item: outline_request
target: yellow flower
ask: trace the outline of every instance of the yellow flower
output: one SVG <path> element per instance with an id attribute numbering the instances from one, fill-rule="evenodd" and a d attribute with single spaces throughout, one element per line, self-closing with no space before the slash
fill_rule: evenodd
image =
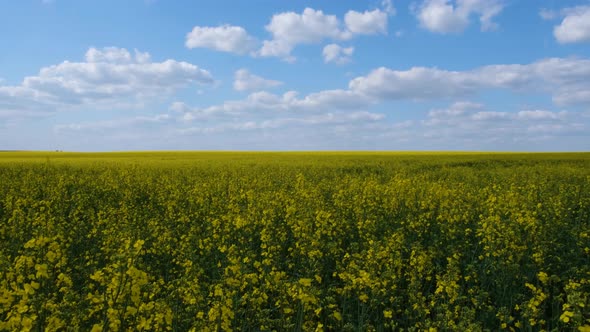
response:
<path id="1" fill-rule="evenodd" d="M 37 270 L 36 277 L 39 278 L 43 277 L 45 278 L 49 278 L 48 272 L 48 268 L 47 264 L 36 264 L 35 266 L 36 272 Z"/>
<path id="2" fill-rule="evenodd" d="M 26 294 L 30 294 L 31 295 L 35 293 L 34 287 L 31 286 L 33 285 L 31 285 L 27 283 L 28 284 L 24 284 L 24 289 Z"/>
<path id="3" fill-rule="evenodd" d="M 539 272 L 538 275 L 539 280 L 544 284 L 547 284 L 549 279 L 547 273 L 543 272 Z"/>
<path id="4" fill-rule="evenodd" d="M 393 317 L 392 313 L 393 314 L 391 310 L 384 310 L 383 313 L 385 318 L 391 318 Z"/>
<path id="5" fill-rule="evenodd" d="M 312 279 L 308 278 L 301 278 L 300 280 L 299 278 L 299 283 L 305 287 L 310 287 L 311 285 Z"/>
<path id="6" fill-rule="evenodd" d="M 22 319 L 22 323 L 23 331 L 29 331 L 32 329 L 33 321 L 30 317 L 23 317 Z"/>
<path id="7" fill-rule="evenodd" d="M 51 251 L 48 251 L 46 255 L 46 256 L 49 261 L 49 262 L 53 263 L 55 260 L 57 256 L 55 252 Z"/>
<path id="8" fill-rule="evenodd" d="M 342 316 L 341 316 L 340 312 L 337 311 L 333 313 L 334 318 L 338 321 L 341 321 L 342 320 Z"/>
<path id="9" fill-rule="evenodd" d="M 568 323 L 570 320 L 570 318 L 574 316 L 574 313 L 566 310 L 567 311 L 564 311 L 560 317 L 560 320 L 564 322 L 564 323 Z"/>

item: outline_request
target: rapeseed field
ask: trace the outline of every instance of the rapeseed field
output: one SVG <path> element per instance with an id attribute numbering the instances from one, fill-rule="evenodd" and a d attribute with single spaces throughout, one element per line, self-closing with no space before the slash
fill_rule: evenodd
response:
<path id="1" fill-rule="evenodd" d="M 327 152 L 253 153 L 209 152 L 88 153 L 4 152 L 0 154 L 0 330 L 13 331 L 493 331 L 590 331 L 590 154 Z"/>

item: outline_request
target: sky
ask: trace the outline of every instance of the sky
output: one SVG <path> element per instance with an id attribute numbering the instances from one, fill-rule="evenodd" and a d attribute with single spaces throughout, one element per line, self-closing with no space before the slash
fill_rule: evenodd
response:
<path id="1" fill-rule="evenodd" d="M 133 150 L 373 150 L 534 151 L 590 151 L 590 0 L 432 0 L 306 1 L 252 0 L 248 1 L 114 0 L 87 1 L 69 0 L 0 0 L 0 150 L 128 151 Z"/>

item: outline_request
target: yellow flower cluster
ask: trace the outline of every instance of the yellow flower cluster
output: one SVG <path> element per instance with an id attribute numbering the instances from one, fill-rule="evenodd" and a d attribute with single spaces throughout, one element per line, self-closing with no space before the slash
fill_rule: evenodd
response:
<path id="1" fill-rule="evenodd" d="M 590 154 L 573 154 L 267 153 L 167 153 L 73 154 L 12 153 L 0 154 L 0 331 L 293 331 L 454 331 L 527 330 L 536 331 L 590 331 Z"/>

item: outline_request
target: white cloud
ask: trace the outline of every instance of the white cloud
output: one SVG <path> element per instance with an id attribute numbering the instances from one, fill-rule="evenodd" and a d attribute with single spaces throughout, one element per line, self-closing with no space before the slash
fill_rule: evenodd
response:
<path id="1" fill-rule="evenodd" d="M 167 137 L 167 142 L 175 141 L 175 148 L 200 148 L 287 149 L 291 148 L 398 149 L 507 149 L 535 149 L 538 140 L 554 140 L 558 142 L 582 141 L 587 138 L 588 121 L 583 112 L 558 112 L 542 109 L 525 109 L 514 111 L 488 109 L 484 104 L 468 101 L 456 101 L 445 108 L 433 109 L 421 120 L 396 122 L 390 122 L 386 114 L 368 111 L 372 105 L 390 97 L 386 95 L 373 95 L 352 88 L 348 90 L 326 90 L 301 96 L 294 91 L 278 94 L 261 91 L 252 93 L 243 99 L 225 102 L 207 107 L 193 107 L 181 102 L 172 103 L 167 114 L 93 122 L 72 123 L 56 126 L 55 131 L 70 138 L 76 135 L 99 135 L 107 131 L 110 137 L 132 133 L 136 139 L 145 139 L 151 136 Z M 583 77 L 582 72 L 576 79 L 570 76 L 559 61 L 554 60 L 526 65 L 487 66 L 466 72 L 451 72 L 459 76 L 492 76 L 486 80 L 474 81 L 477 89 L 493 86 L 517 89 L 530 85 L 513 73 L 534 72 L 529 76 L 536 80 L 544 76 L 544 80 L 552 82 L 567 82 Z M 588 145 L 579 142 L 573 145 L 567 145 L 568 149 L 582 149 Z M 564 149 L 561 142 L 553 145 L 542 145 L 547 149 Z M 499 76 L 496 72 L 507 71 L 509 75 Z M 199 137 L 198 141 L 191 140 L 192 135 Z M 439 70 L 443 77 L 448 71 Z M 580 67 L 570 62 L 567 66 Z M 554 73 L 564 73 L 562 78 Z M 196 145 L 182 145 L 188 142 Z"/>
<path id="2" fill-rule="evenodd" d="M 155 131 L 158 137 L 167 137 L 167 142 L 174 142 L 174 148 L 257 149 L 402 149 L 489 150 L 582 149 L 587 146 L 589 124 L 583 113 L 542 110 L 501 111 L 491 110 L 485 105 L 468 101 L 454 102 L 446 108 L 431 110 L 422 120 L 391 122 L 385 114 L 354 109 L 324 108 L 331 103 L 325 101 L 317 103 L 306 111 L 297 104 L 314 97 L 297 98 L 294 92 L 278 95 L 257 91 L 241 101 L 228 102 L 203 109 L 194 108 L 179 102 L 172 104 L 168 114 L 93 122 L 72 123 L 55 127 L 56 132 L 71 138 L 75 135 L 100 135 L 107 132 L 109 137 L 124 137 L 128 133 L 133 133 L 133 140 L 153 138 Z M 186 113 L 201 112 L 202 116 L 182 121 Z M 539 140 L 555 142 L 538 147 Z M 564 141 L 574 143 L 573 145 L 564 145 Z M 321 91 L 313 95 L 327 95 Z M 191 140 L 194 135 L 199 140 Z M 203 113 L 216 109 L 208 114 Z M 229 110 L 233 113 L 223 113 Z"/>
<path id="3" fill-rule="evenodd" d="M 265 91 L 260 91 L 249 94 L 245 99 L 224 101 L 223 103 L 206 107 L 193 107 L 181 102 L 176 102 L 171 105 L 170 110 L 179 113 L 179 117 L 185 122 L 196 121 L 208 121 L 221 118 L 236 117 L 244 117 L 254 113 L 262 114 L 263 113 L 286 112 L 290 107 L 289 102 L 291 98 L 291 93 L 286 93 L 282 96 L 273 94 Z"/>
<path id="4" fill-rule="evenodd" d="M 329 110 L 333 109 L 338 110 L 354 110 L 363 109 L 369 106 L 375 102 L 375 100 L 354 91 L 346 90 L 340 90 L 324 90 L 316 93 L 312 93 L 299 100 L 293 100 L 292 103 L 296 106 L 308 111 Z"/>
<path id="5" fill-rule="evenodd" d="M 179 116 L 185 121 L 216 119 L 222 117 L 240 117 L 251 116 L 252 114 L 259 115 L 273 116 L 277 113 L 316 113 L 350 111 L 357 111 L 365 109 L 375 102 L 367 97 L 348 90 L 324 90 L 319 92 L 309 94 L 299 99 L 297 91 L 289 91 L 281 95 L 274 94 L 264 91 L 255 92 L 248 95 L 245 99 L 226 101 L 224 103 L 203 108 L 192 108 L 183 103 L 178 102 L 171 105 L 170 110 L 180 114 Z"/>
<path id="6" fill-rule="evenodd" d="M 246 54 L 254 51 L 258 44 L 257 40 L 248 34 L 244 28 L 237 26 L 225 25 L 214 27 L 205 27 L 195 26 L 192 31 L 187 34 L 185 44 L 189 49 L 198 48 L 207 48 L 219 51 L 241 54 Z"/>
<path id="7" fill-rule="evenodd" d="M 149 53 L 142 53 L 135 49 L 135 57 L 127 50 L 123 48 L 110 47 L 106 47 L 100 50 L 95 48 L 91 48 L 86 52 L 85 56 L 86 62 L 91 63 L 107 63 L 120 64 L 143 63 L 150 63 L 150 57 Z"/>
<path id="8" fill-rule="evenodd" d="M 481 31 L 491 31 L 497 29 L 498 27 L 497 23 L 493 22 L 493 18 L 501 13 L 504 7 L 504 4 L 502 0 L 458 0 L 459 6 L 463 6 L 470 13 L 474 13 L 479 15 L 479 19 L 481 27 Z"/>
<path id="9" fill-rule="evenodd" d="M 159 124 L 165 123 L 171 121 L 172 117 L 168 114 L 159 114 L 152 116 L 140 116 L 129 118 L 88 122 L 64 124 L 54 126 L 54 131 L 58 133 L 69 131 L 98 131 L 113 130 L 130 127 L 136 127 L 144 125 Z"/>
<path id="10" fill-rule="evenodd" d="M 62 124 L 54 127 L 56 133 L 72 135 L 77 132 L 101 133 L 107 131 L 111 134 L 117 132 L 146 132 L 151 129 L 167 133 L 174 132 L 178 135 L 203 135 L 208 136 L 231 132 L 235 134 L 242 132 L 251 132 L 250 136 L 268 130 L 275 130 L 273 136 L 284 130 L 302 132 L 313 135 L 313 127 L 322 126 L 322 132 L 355 130 L 373 124 L 380 123 L 387 117 L 383 114 L 362 110 L 371 103 L 361 96 L 355 96 L 352 92 L 341 90 L 328 90 L 310 94 L 300 98 L 294 90 L 280 95 L 262 91 L 252 93 L 242 100 L 229 101 L 203 108 L 190 106 L 183 102 L 175 102 L 170 105 L 168 113 L 151 116 L 132 117 L 103 121 Z M 252 138 L 246 135 L 245 139 Z"/>
<path id="11" fill-rule="evenodd" d="M 456 102 L 444 109 L 433 109 L 428 114 L 428 118 L 423 123 L 428 126 L 443 125 L 461 126 L 467 124 L 479 126 L 482 123 L 492 124 L 501 121 L 508 121 L 510 126 L 519 123 L 519 125 L 537 125 L 541 123 L 566 123 L 567 118 L 570 114 L 564 111 L 555 112 L 544 110 L 522 110 L 517 112 L 499 111 L 488 111 L 483 104 L 464 101 L 462 102 Z"/>
<path id="12" fill-rule="evenodd" d="M 288 61 L 295 61 L 291 53 L 296 46 L 302 44 L 316 44 L 328 40 L 337 41 L 348 40 L 358 35 L 369 34 L 387 33 L 388 16 L 395 14 L 395 9 L 389 0 L 383 0 L 382 7 L 369 11 L 359 12 L 351 10 L 345 14 L 344 23 L 334 15 L 325 14 L 323 11 L 310 8 L 305 8 L 301 14 L 293 12 L 284 12 L 273 15 L 270 22 L 265 28 L 272 35 L 272 39 L 263 41 L 263 45 L 256 54 L 264 57 L 280 57 Z"/>
<path id="13" fill-rule="evenodd" d="M 437 109 L 431 110 L 428 114 L 430 118 L 437 119 L 447 117 L 454 117 L 464 115 L 470 111 L 483 109 L 484 105 L 466 101 L 459 101 L 461 102 L 456 102 L 452 104 L 449 108 L 443 109 Z"/>
<path id="14" fill-rule="evenodd" d="M 385 115 L 377 113 L 372 113 L 364 111 L 348 113 L 343 112 L 327 113 L 316 115 L 291 116 L 291 117 L 278 116 L 271 119 L 258 120 L 254 119 L 250 120 L 232 121 L 228 121 L 205 126 L 182 128 L 177 131 L 182 135 L 203 134 L 214 134 L 232 131 L 274 130 L 275 129 L 287 129 L 292 130 L 296 128 L 301 128 L 308 131 L 310 127 L 321 126 L 340 126 L 344 125 L 353 126 L 358 126 L 367 123 L 373 123 L 378 122 L 384 119 Z"/>
<path id="15" fill-rule="evenodd" d="M 516 92 L 551 93 L 556 104 L 561 105 L 590 104 L 590 60 L 586 59 L 566 58 L 552 58 L 542 60 L 526 65 L 491 65 L 465 71 L 450 71 L 436 68 L 420 67 L 415 67 L 402 71 L 393 70 L 383 67 L 374 70 L 365 76 L 358 77 L 350 81 L 349 89 L 357 93 L 380 99 L 391 99 L 430 100 L 434 99 L 462 97 L 469 96 L 488 89 L 506 89 Z"/>
<path id="16" fill-rule="evenodd" d="M 266 56 L 289 57 L 292 50 L 297 44 L 309 44 L 318 43 L 325 39 L 335 39 L 337 40 L 348 39 L 352 37 L 351 33 L 341 28 L 341 23 L 336 16 L 324 14 L 322 10 L 315 10 L 311 8 L 305 8 L 301 15 L 294 12 L 286 12 L 273 15 L 269 24 L 264 28 L 272 34 L 273 39 L 264 41 L 262 47 L 259 51 L 259 56 Z"/>
<path id="17" fill-rule="evenodd" d="M 340 46 L 336 44 L 327 44 L 323 49 L 322 53 L 324 58 L 324 62 L 328 63 L 333 62 L 338 64 L 342 64 L 347 63 L 351 61 L 351 57 L 354 51 L 354 47 L 350 47 L 346 48 Z"/>
<path id="18" fill-rule="evenodd" d="M 414 128 L 415 132 L 432 142 L 440 142 L 445 146 L 460 146 L 464 149 L 470 146 L 474 149 L 479 150 L 483 148 L 504 149 L 513 149 L 535 150 L 540 147 L 536 144 L 540 140 L 550 140 L 556 142 L 553 146 L 560 150 L 564 150 L 563 143 L 559 143 L 561 137 L 569 136 L 582 138 L 587 136 L 588 122 L 583 120 L 581 114 L 566 112 L 554 112 L 546 110 L 524 110 L 516 112 L 487 110 L 484 105 L 467 102 L 453 103 L 446 109 L 436 109 L 429 112 L 428 117 L 421 122 L 422 126 Z M 579 139 L 564 139 L 573 143 Z M 585 145 L 577 143 L 578 148 Z M 569 145 L 565 150 L 572 149 Z M 543 149 L 547 150 L 547 143 Z M 440 145 L 436 148 L 441 149 Z"/>
<path id="19" fill-rule="evenodd" d="M 372 71 L 366 76 L 358 77 L 350 81 L 349 88 L 360 93 L 375 96 L 381 99 L 428 99 L 461 96 L 474 92 L 475 88 L 472 84 L 465 79 L 463 74 L 458 72 L 451 72 L 432 68 L 418 67 L 414 67 L 405 71 L 397 71 L 382 67 Z"/>
<path id="20" fill-rule="evenodd" d="M 149 54 L 136 51 L 134 55 L 125 49 L 111 47 L 102 49 L 90 48 L 86 53 L 86 62 L 73 62 L 65 61 L 59 64 L 41 68 L 38 75 L 25 77 L 19 86 L 0 86 L 0 111 L 18 111 L 24 114 L 32 112 L 51 112 L 61 109 L 83 106 L 96 108 L 126 105 L 130 107 L 143 105 L 147 100 L 160 98 L 170 94 L 190 84 L 211 84 L 213 80 L 209 72 L 189 63 L 170 59 L 162 62 L 151 62 Z"/>
<path id="21" fill-rule="evenodd" d="M 327 40 L 337 41 L 348 40 L 357 35 L 386 34 L 387 30 L 388 16 L 395 15 L 395 9 L 390 0 L 382 0 L 381 7 L 370 11 L 359 12 L 351 10 L 346 13 L 343 22 L 337 16 L 325 13 L 321 10 L 306 8 L 300 13 L 290 11 L 274 14 L 265 28 L 271 34 L 271 38 L 262 41 L 261 46 L 257 39 L 249 35 L 244 28 L 227 24 L 215 27 L 207 27 L 195 26 L 192 31 L 187 34 L 185 44 L 189 48 L 196 48 L 200 47 L 239 54 L 249 54 L 253 56 L 270 57 L 278 57 L 289 62 L 295 61 L 295 57 L 291 54 L 296 45 L 307 44 L 317 44 Z"/>
<path id="22" fill-rule="evenodd" d="M 506 112 L 486 111 L 481 111 L 483 112 L 478 112 L 474 114 L 471 116 L 471 120 L 488 122 L 488 123 L 497 121 L 508 120 L 512 118 L 512 114 Z"/>
<path id="23" fill-rule="evenodd" d="M 341 29 L 341 23 L 335 15 L 329 15 L 325 14 L 320 10 L 315 10 L 311 8 L 305 8 L 303 12 L 299 14 L 292 12 L 287 12 L 274 15 L 266 28 L 272 35 L 274 39 L 284 40 L 292 44 L 321 42 L 324 38 L 340 39 L 346 39 L 352 37 L 347 32 Z"/>
<path id="24" fill-rule="evenodd" d="M 346 13 L 344 19 L 347 29 L 354 34 L 370 34 L 387 33 L 388 14 L 380 9 L 376 9 L 371 11 L 366 11 L 363 13 L 351 10 Z"/>
<path id="25" fill-rule="evenodd" d="M 171 112 L 172 116 L 184 122 L 188 122 L 196 120 L 203 120 L 207 121 L 213 119 L 226 116 L 231 113 L 224 110 L 213 107 L 203 108 L 198 108 L 192 107 L 183 102 L 176 101 L 170 105 L 168 110 Z"/>
<path id="26" fill-rule="evenodd" d="M 496 28 L 498 25 L 491 20 L 503 10 L 504 5 L 501 0 L 425 0 L 415 9 L 415 13 L 419 21 L 421 26 L 430 31 L 438 33 L 456 33 L 461 32 L 466 29 L 469 24 L 472 15 L 478 15 L 482 31 L 488 31 Z"/>
<path id="27" fill-rule="evenodd" d="M 120 100 L 124 98 L 142 99 L 172 92 L 191 83 L 198 83 L 209 84 L 213 82 L 210 73 L 192 64 L 173 60 L 166 60 L 162 62 L 151 62 L 148 55 L 140 53 L 133 59 L 128 57 L 129 53 L 125 49 L 108 48 L 101 50 L 91 48 L 87 53 L 87 62 L 70 62 L 66 61 L 58 65 L 42 68 L 37 76 L 25 77 L 21 86 L 40 92 L 49 94 L 64 104 L 81 104 L 95 102 L 99 103 Z"/>
<path id="28" fill-rule="evenodd" d="M 564 111 L 558 112 L 554 112 L 543 110 L 525 110 L 517 112 L 516 117 L 520 119 L 539 120 L 556 120 L 563 119 L 569 114 Z"/>
<path id="29" fill-rule="evenodd" d="M 392 16 L 396 14 L 396 10 L 394 6 L 393 5 L 391 0 L 383 0 L 381 3 L 383 10 L 384 11 L 388 14 Z"/>
<path id="30" fill-rule="evenodd" d="M 50 113 L 54 110 L 55 106 L 51 103 L 51 95 L 20 86 L 0 86 L 0 112 L 6 117 L 10 115 L 15 118 L 20 117 L 29 117 L 39 115 L 46 115 Z"/>
<path id="31" fill-rule="evenodd" d="M 590 6 L 577 6 L 579 7 L 567 8 L 562 11 L 565 15 L 560 25 L 554 26 L 554 35 L 557 41 L 563 44 L 567 43 L 590 42 Z"/>
<path id="32" fill-rule="evenodd" d="M 458 13 L 454 6 L 447 0 L 430 0 L 424 2 L 420 8 L 417 16 L 421 25 L 425 28 L 433 32 L 443 33 L 458 32 L 463 31 L 469 23 L 469 19 L 466 15 Z"/>
<path id="33" fill-rule="evenodd" d="M 226 122 L 219 124 L 206 127 L 192 127 L 180 129 L 179 132 L 183 134 L 207 134 L 231 131 L 257 130 L 286 128 L 318 126 L 333 125 L 353 124 L 357 125 L 363 123 L 380 121 L 386 117 L 382 114 L 372 113 L 364 111 L 348 113 L 341 112 L 333 113 L 327 113 L 319 115 L 310 115 L 298 117 L 278 117 L 274 119 Z"/>
<path id="34" fill-rule="evenodd" d="M 279 86 L 283 83 L 276 80 L 266 79 L 256 75 L 252 74 L 246 69 L 240 69 L 235 72 L 235 77 L 233 85 L 234 89 L 238 91 L 243 91 L 262 90 L 274 87 Z"/>

